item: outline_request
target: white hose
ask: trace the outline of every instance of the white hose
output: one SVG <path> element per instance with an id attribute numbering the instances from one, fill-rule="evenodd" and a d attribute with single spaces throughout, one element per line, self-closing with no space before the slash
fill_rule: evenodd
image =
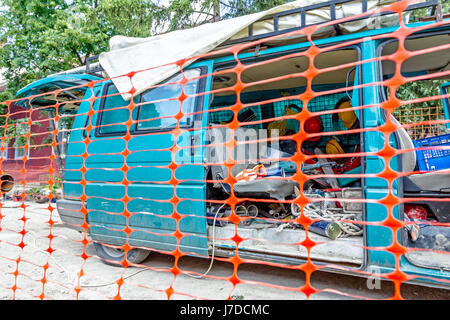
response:
<path id="1" fill-rule="evenodd" d="M 216 222 L 218 215 L 220 211 L 226 204 L 222 204 L 217 211 L 214 218 L 212 232 L 212 248 L 211 261 L 209 267 L 205 273 L 201 275 L 197 276 L 198 275 L 192 275 L 188 273 L 185 274 L 193 278 L 200 279 L 205 277 L 210 271 L 212 267 L 214 262 L 215 250 L 215 234 Z"/>

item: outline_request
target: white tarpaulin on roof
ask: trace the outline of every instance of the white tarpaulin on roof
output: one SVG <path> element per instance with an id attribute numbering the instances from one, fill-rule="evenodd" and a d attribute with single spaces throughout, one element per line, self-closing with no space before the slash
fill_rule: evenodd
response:
<path id="1" fill-rule="evenodd" d="M 120 92 L 125 93 L 134 88 L 138 95 L 180 71 L 179 67 L 172 63 L 209 52 L 213 50 L 225 41 L 247 36 L 248 32 L 248 26 L 257 21 L 261 20 L 266 16 L 288 10 L 323 2 L 325 0 L 299 0 L 278 6 L 266 11 L 222 21 L 202 25 L 194 28 L 176 31 L 147 38 L 132 38 L 121 36 L 116 36 L 110 39 L 110 51 L 102 53 L 99 58 L 100 63 L 109 77 L 113 79 L 114 83 Z M 362 6 L 361 1 L 354 1 L 346 4 L 336 6 L 336 15 L 337 19 L 362 13 Z M 349 33 L 369 28 L 374 21 L 380 21 L 376 15 L 372 18 L 340 25 L 342 31 Z M 330 20 L 329 8 L 307 11 L 306 24 L 318 23 Z M 298 14 L 281 18 L 279 22 L 280 30 L 300 26 L 300 19 Z M 273 31 L 273 23 L 265 21 L 254 24 L 254 35 L 258 34 Z M 368 0 L 368 10 L 388 5 L 395 0 Z M 389 19 L 383 18 L 383 26 L 389 25 Z M 125 76 L 131 72 L 138 72 L 132 77 Z M 131 96 L 123 93 L 124 98 L 129 100 Z M 195 61 L 191 60 L 182 67 L 185 67 Z"/>

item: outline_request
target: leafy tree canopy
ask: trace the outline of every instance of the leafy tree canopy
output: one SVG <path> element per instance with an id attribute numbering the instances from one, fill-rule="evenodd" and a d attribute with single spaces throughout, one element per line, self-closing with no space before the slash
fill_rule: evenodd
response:
<path id="1" fill-rule="evenodd" d="M 0 68 L 5 69 L 4 76 L 8 82 L 6 91 L 0 95 L 0 101 L 14 98 L 15 92 L 29 83 L 53 73 L 79 66 L 84 64 L 86 56 L 95 55 L 108 49 L 108 40 L 115 35 L 123 35 L 135 37 L 146 37 L 159 33 L 190 27 L 206 22 L 237 16 L 270 8 L 286 1 L 280 0 L 265 0 L 261 1 L 251 0 L 175 0 L 167 1 L 145 0 L 0 0 Z"/>

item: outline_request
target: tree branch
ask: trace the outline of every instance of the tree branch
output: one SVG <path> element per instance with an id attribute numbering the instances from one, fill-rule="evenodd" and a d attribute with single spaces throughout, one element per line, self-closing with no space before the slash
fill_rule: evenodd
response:
<path id="1" fill-rule="evenodd" d="M 219 3 L 229 8 L 234 9 L 235 9 L 235 7 L 228 4 L 224 2 L 219 0 Z"/>
<path id="2" fill-rule="evenodd" d="M 82 58 L 76 49 L 72 48 L 73 51 L 76 55 L 79 61 L 81 66 L 85 64 L 85 60 L 84 62 Z"/>
<path id="3" fill-rule="evenodd" d="M 215 17 L 215 15 L 208 12 L 197 11 L 195 10 L 191 12 L 194 12 L 192 13 L 204 14 L 210 16 Z"/>

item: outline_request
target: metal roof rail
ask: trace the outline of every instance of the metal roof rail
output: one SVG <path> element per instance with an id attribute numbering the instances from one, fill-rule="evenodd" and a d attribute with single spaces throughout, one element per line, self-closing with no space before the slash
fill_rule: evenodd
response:
<path id="1" fill-rule="evenodd" d="M 330 21 L 337 20 L 336 15 L 336 5 L 352 2 L 356 2 L 353 0 L 331 0 L 299 8 L 289 10 L 270 15 L 252 24 L 248 28 L 248 36 L 238 39 L 225 41 L 221 46 L 227 46 L 241 43 L 254 41 L 291 32 L 296 31 L 315 24 L 306 24 L 306 16 L 307 12 L 312 10 L 329 8 L 330 14 Z M 285 16 L 292 15 L 295 14 L 300 14 L 300 25 L 297 27 L 287 29 L 279 30 L 279 19 Z M 270 20 L 271 18 L 273 21 L 274 31 L 256 35 L 253 34 L 254 26 L 258 22 Z M 438 0 L 430 0 L 423 2 L 414 4 L 409 6 L 405 11 L 410 11 L 422 8 L 431 8 L 434 13 L 436 6 L 440 5 Z M 362 12 L 363 13 L 368 11 L 368 0 L 361 0 Z M 370 15 L 366 15 L 349 21 L 348 22 L 357 21 L 367 19 Z M 383 12 L 378 15 L 382 16 L 394 13 L 390 11 L 386 12 Z M 339 35 L 339 26 L 335 26 L 336 30 Z"/>
<path id="2" fill-rule="evenodd" d="M 239 43 L 254 41 L 302 29 L 313 24 L 306 24 L 306 15 L 308 11 L 319 9 L 329 8 L 330 12 L 330 21 L 336 20 L 336 5 L 352 2 L 356 0 L 331 0 L 299 8 L 289 10 L 266 16 L 262 19 L 252 24 L 248 27 L 249 35 L 239 39 L 229 40 L 221 44 L 219 47 L 233 45 Z M 83 73 L 103 77 L 102 73 L 104 70 L 98 61 L 99 55 L 87 57 L 84 66 L 53 74 L 51 76 L 66 74 L 70 74 Z M 300 26 L 287 29 L 279 30 L 279 18 L 286 16 L 294 14 L 300 14 Z M 262 34 L 254 35 L 253 32 L 253 28 L 254 24 L 263 21 L 269 20 L 273 18 L 274 31 Z M 431 14 L 435 14 L 437 5 L 440 7 L 439 0 L 430 0 L 411 5 L 405 10 L 410 11 L 422 8 L 429 8 Z M 362 12 L 367 12 L 368 8 L 368 0 L 361 0 Z M 361 20 L 368 18 L 368 15 L 348 21 L 351 22 Z M 380 16 L 388 15 L 394 13 L 389 11 L 380 13 Z M 339 35 L 339 27 L 335 26 L 336 30 Z"/>
<path id="3" fill-rule="evenodd" d="M 79 67 L 63 71 L 49 75 L 48 77 L 56 76 L 60 75 L 77 74 L 88 74 L 96 76 L 103 78 L 102 72 L 105 70 L 103 68 L 98 61 L 96 62 L 93 61 L 98 60 L 99 55 L 87 57 L 84 65 Z"/>
<path id="4" fill-rule="evenodd" d="M 97 76 L 102 77 L 101 71 L 102 73 L 104 70 L 103 68 L 98 61 L 99 55 L 95 55 L 97 56 L 93 56 L 86 58 L 85 66 L 86 68 L 86 73 L 89 74 Z M 92 63 L 93 61 L 97 61 L 96 63 Z"/>

